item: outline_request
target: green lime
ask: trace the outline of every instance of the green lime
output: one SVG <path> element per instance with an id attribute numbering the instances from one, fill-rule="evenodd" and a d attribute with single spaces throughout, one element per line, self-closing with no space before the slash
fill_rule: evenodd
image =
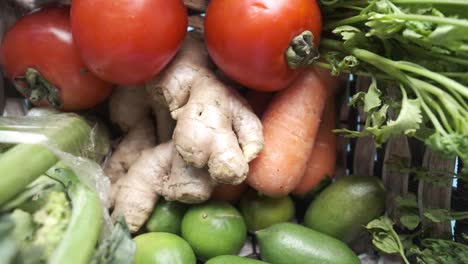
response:
<path id="1" fill-rule="evenodd" d="M 182 236 L 192 247 L 199 258 L 206 260 L 221 255 L 236 255 L 243 246 L 246 239 L 246 226 L 244 220 L 239 212 L 234 207 L 227 203 L 213 200 L 199 205 L 192 206 L 186 213 L 182 222 Z"/>
<path id="2" fill-rule="evenodd" d="M 277 223 L 286 222 L 290 221 L 294 217 L 295 209 L 292 199 L 288 196 L 277 198 L 272 198 L 259 195 L 255 190 L 251 190 L 241 199 L 240 206 L 240 210 L 246 222 L 247 226 L 250 231 L 256 231 L 270 226 Z"/>
<path id="3" fill-rule="evenodd" d="M 176 201 L 166 201 L 162 199 L 157 203 L 156 207 L 153 212 L 146 225 L 147 229 L 151 232 L 165 232 L 180 235 L 180 229 L 182 220 L 185 213 L 187 209 L 187 205 Z"/>
<path id="4" fill-rule="evenodd" d="M 195 255 L 189 244 L 180 237 L 174 234 L 158 232 L 153 232 L 149 233 L 143 234 L 134 238 L 136 245 L 136 252 L 134 262 L 136 264 L 196 264 L 196 259 Z"/>

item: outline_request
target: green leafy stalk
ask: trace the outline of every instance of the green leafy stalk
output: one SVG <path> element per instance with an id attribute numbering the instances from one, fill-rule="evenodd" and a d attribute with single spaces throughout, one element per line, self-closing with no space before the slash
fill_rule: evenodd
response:
<path id="1" fill-rule="evenodd" d="M 54 264 L 68 263 L 73 264 L 85 264 L 89 263 L 100 235 L 103 222 L 103 213 L 98 194 L 90 188 L 82 183 L 72 170 L 59 163 L 48 171 L 47 175 L 61 182 L 66 188 L 67 192 L 72 204 L 72 211 L 69 223 L 62 239 L 57 247 L 49 258 L 49 263 Z"/>
<path id="2" fill-rule="evenodd" d="M 25 210 L 29 212 L 33 212 L 43 205 L 44 201 L 49 193 L 51 191 L 56 190 L 60 187 L 56 181 L 52 180 L 47 177 L 43 177 L 45 178 L 40 178 L 25 188 L 22 192 L 17 195 L 13 199 L 9 201 L 0 208 L 0 212 L 6 212 L 14 210 L 15 208 L 19 208 Z"/>
<path id="3" fill-rule="evenodd" d="M 450 25 L 460 27 L 464 29 L 468 29 L 468 21 L 450 18 L 445 18 L 437 16 L 420 15 L 416 15 L 412 14 L 411 15 L 403 14 L 388 14 L 384 15 L 376 14 L 373 16 L 369 17 L 369 19 L 394 19 L 410 21 L 414 21 L 427 22 L 446 25 Z"/>
<path id="4" fill-rule="evenodd" d="M 0 156 L 0 187 L 0 206 L 12 198 L 38 177 L 59 161 L 58 156 L 52 151 L 50 147 L 55 147 L 63 151 L 71 153 L 78 154 L 83 146 L 86 145 L 89 139 L 91 129 L 87 123 L 79 117 L 74 115 L 57 115 L 53 126 L 43 128 L 40 132 L 48 138 L 48 142 L 42 142 L 42 144 L 18 144 L 7 151 Z M 0 130 L 5 129 L 12 129 L 1 125 L 4 118 L 0 122 Z M 26 127 L 30 119 L 26 118 L 22 119 Z"/>
<path id="5" fill-rule="evenodd" d="M 402 134 L 414 137 L 424 142 L 431 148 L 448 157 L 458 156 L 468 163 L 468 122 L 468 63 L 468 1 L 458 0 L 435 1 L 431 0 L 387 0 L 349 1 L 339 0 L 329 1 L 322 0 L 322 12 L 325 20 L 324 28 L 329 34 L 321 41 L 321 53 L 327 62 L 317 64 L 331 69 L 334 74 L 345 72 L 371 77 L 374 79 L 368 93 L 361 93 L 354 95 L 352 105 L 363 106 L 367 119 L 364 129 L 360 131 L 338 130 L 352 137 L 357 137 L 370 135 L 374 136 L 379 146 L 393 136 Z M 400 93 L 381 88 L 390 84 L 400 88 Z"/>
<path id="6" fill-rule="evenodd" d="M 392 136 L 400 134 L 415 135 L 420 128 L 423 121 L 421 109 L 422 109 L 436 130 L 433 135 L 424 139 L 428 145 L 446 155 L 457 155 L 468 161 L 468 156 L 464 151 L 468 143 L 468 129 L 465 121 L 468 116 L 468 110 L 465 106 L 466 102 L 464 98 L 468 98 L 468 88 L 448 78 L 429 71 L 418 66 L 408 63 L 392 61 L 369 51 L 355 48 L 347 49 L 340 41 L 325 39 L 322 43 L 322 47 L 348 52 L 359 59 L 381 70 L 402 83 L 404 87 L 408 87 L 416 94 L 417 99 L 408 99 L 405 89 L 401 89 L 402 93 L 402 107 L 396 121 L 388 121 L 385 126 L 382 121 L 375 125 L 373 121 L 378 120 L 386 120 L 386 111 L 389 105 L 384 105 L 379 109 L 375 109 L 369 100 L 363 100 L 364 105 L 372 105 L 365 107 L 369 120 L 363 133 L 338 130 L 338 132 L 346 132 L 353 136 L 363 136 L 370 134 L 375 135 L 377 144 L 383 143 Z M 407 75 L 402 71 L 408 71 L 415 74 L 419 74 L 423 77 L 429 77 L 447 87 L 451 91 L 461 95 L 454 99 L 450 94 L 429 83 Z M 430 93 L 435 98 L 428 97 Z M 450 115 L 450 122 L 446 115 Z M 376 86 L 375 79 L 372 85 Z M 440 106 L 445 107 L 444 112 Z M 368 124 L 374 125 L 369 128 Z"/>

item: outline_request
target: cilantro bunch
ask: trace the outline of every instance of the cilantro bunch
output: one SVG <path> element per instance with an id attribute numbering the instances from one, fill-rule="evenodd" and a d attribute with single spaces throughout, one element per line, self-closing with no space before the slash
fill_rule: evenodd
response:
<path id="1" fill-rule="evenodd" d="M 436 226 L 436 224 L 468 219 L 468 211 L 455 211 L 425 206 L 422 197 L 422 187 L 421 184 L 418 188 L 418 193 L 408 192 L 400 196 L 395 197 L 394 203 L 395 207 L 391 214 L 387 214 L 369 222 L 366 227 L 371 234 L 374 247 L 383 253 L 399 255 L 404 263 L 432 264 L 445 263 L 465 263 L 468 256 L 468 245 L 462 244 L 455 241 L 453 235 L 447 230 L 443 231 Z M 407 160 L 397 157 L 393 157 L 386 163 L 393 172 L 412 174 L 417 181 L 423 181 L 437 187 L 451 187 L 451 179 L 467 180 L 466 172 L 455 173 L 451 171 L 439 170 L 431 170 L 425 167 L 410 167 Z M 467 239 L 466 233 L 461 233 L 462 238 Z"/>
<path id="2" fill-rule="evenodd" d="M 351 105 L 362 106 L 367 115 L 366 123 L 362 131 L 337 130 L 351 137 L 374 136 L 378 146 L 393 136 L 404 134 L 421 140 L 428 146 L 447 157 L 458 156 L 468 163 L 468 1 L 463 0 L 321 0 L 325 31 L 321 46 L 321 53 L 326 62 L 319 63 L 320 66 L 330 68 L 336 74 L 343 72 L 372 77 L 372 83 L 367 93 L 354 94 Z"/>

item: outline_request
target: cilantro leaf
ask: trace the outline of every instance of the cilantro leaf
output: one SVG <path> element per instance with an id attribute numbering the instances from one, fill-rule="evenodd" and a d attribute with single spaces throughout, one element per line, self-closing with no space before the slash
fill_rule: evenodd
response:
<path id="1" fill-rule="evenodd" d="M 377 81 L 373 78 L 372 82 L 367 93 L 365 94 L 364 99 L 364 110 L 367 114 L 368 113 L 382 105 L 382 101 L 380 98 L 382 94 L 382 93 L 377 87 Z"/>
<path id="2" fill-rule="evenodd" d="M 366 34 L 359 29 L 355 27 L 347 25 L 344 26 L 341 26 L 334 29 L 332 32 L 333 33 L 337 35 L 340 35 L 341 37 L 344 41 L 344 46 L 346 47 L 363 46 L 371 50 L 372 46 L 369 42 L 369 38 L 366 37 Z"/>
<path id="3" fill-rule="evenodd" d="M 433 222 L 437 223 L 450 221 L 455 220 L 461 220 L 468 219 L 468 212 L 456 212 L 443 209 L 426 209 L 425 213 L 424 211 L 424 216 Z"/>
<path id="4" fill-rule="evenodd" d="M 416 229 L 419 225 L 421 221 L 421 220 L 418 214 L 413 212 L 408 212 L 400 216 L 400 221 L 402 225 L 410 230 L 412 230 Z"/>
<path id="5" fill-rule="evenodd" d="M 468 259 L 468 246 L 450 240 L 436 239 L 424 239 L 421 243 L 421 248 L 414 247 L 409 250 L 407 254 L 416 256 L 417 263 L 426 264 L 453 263 L 466 263 L 466 259 Z"/>
<path id="6" fill-rule="evenodd" d="M 368 223 L 366 227 L 371 233 L 373 237 L 372 242 L 375 247 L 381 251 L 388 254 L 398 254 L 404 259 L 405 263 L 409 263 L 405 255 L 403 246 L 401 241 L 399 237 L 393 228 L 393 223 L 391 219 L 387 216 L 383 216 Z"/>
<path id="7" fill-rule="evenodd" d="M 388 121 L 386 125 L 381 127 L 370 127 L 365 129 L 376 137 L 376 143 L 379 145 L 386 141 L 392 136 L 400 135 L 401 134 L 410 135 L 416 132 L 419 128 L 422 121 L 422 116 L 421 107 L 418 99 L 408 99 L 407 95 L 404 89 L 402 89 L 402 93 L 403 97 L 402 102 L 402 106 L 399 114 L 396 120 L 392 120 Z"/>

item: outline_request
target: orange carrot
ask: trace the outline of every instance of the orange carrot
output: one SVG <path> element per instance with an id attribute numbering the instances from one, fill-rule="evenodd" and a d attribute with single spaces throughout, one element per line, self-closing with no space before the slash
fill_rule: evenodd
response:
<path id="1" fill-rule="evenodd" d="M 249 103 L 256 114 L 260 117 L 262 116 L 264 112 L 271 100 L 274 94 L 275 93 L 269 92 L 262 92 L 253 90 L 249 90 L 246 94 L 246 98 Z"/>
<path id="2" fill-rule="evenodd" d="M 316 187 L 326 176 L 333 177 L 335 173 L 335 169 L 337 153 L 337 135 L 332 131 L 335 127 L 336 118 L 336 114 L 334 98 L 330 96 L 326 104 L 322 117 L 322 121 L 320 125 L 312 153 L 309 158 L 304 176 L 293 192 L 295 195 L 304 195 Z"/>
<path id="3" fill-rule="evenodd" d="M 243 183 L 242 183 L 238 185 L 220 184 L 216 186 L 211 196 L 212 200 L 213 199 L 219 200 L 231 203 L 235 203 L 239 201 L 243 193 L 247 190 L 248 186 L 244 181 Z"/>
<path id="4" fill-rule="evenodd" d="M 345 87 L 339 76 L 334 76 L 331 74 L 331 70 L 323 68 L 317 67 L 315 69 L 319 75 L 320 77 L 326 84 L 330 95 L 335 94 Z"/>
<path id="5" fill-rule="evenodd" d="M 313 68 L 309 68 L 289 87 L 275 95 L 262 117 L 262 123 L 264 127 L 264 148 L 257 158 L 251 162 L 247 183 L 255 189 L 266 195 L 275 197 L 289 194 L 293 190 L 303 177 L 308 159 L 312 151 L 326 99 L 329 91 L 317 72 Z"/>

